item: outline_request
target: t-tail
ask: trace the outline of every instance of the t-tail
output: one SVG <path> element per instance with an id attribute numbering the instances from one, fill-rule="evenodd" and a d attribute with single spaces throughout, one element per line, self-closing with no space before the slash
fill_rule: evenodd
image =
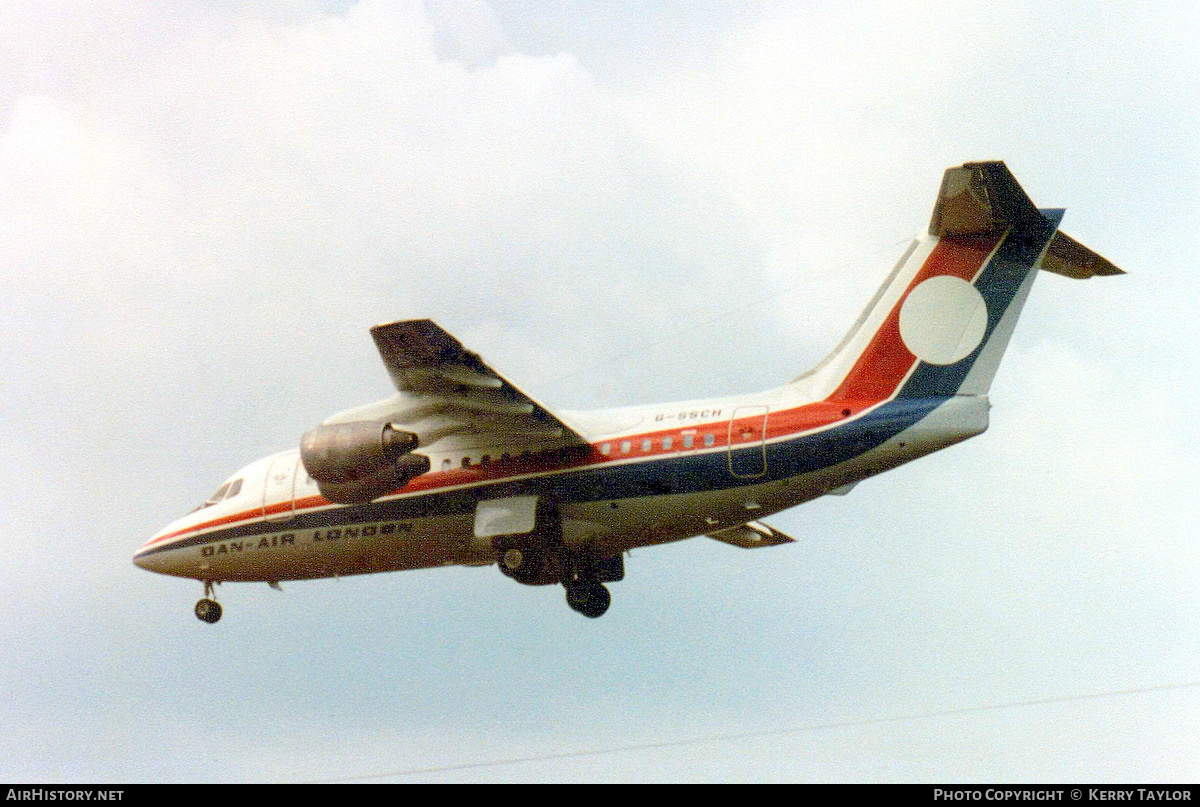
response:
<path id="1" fill-rule="evenodd" d="M 896 399 L 986 395 L 1039 268 L 1074 278 L 1124 274 L 1116 266 L 1057 229 L 1064 213 L 1063 209 L 1037 209 L 1002 161 L 969 163 L 946 170 L 927 234 L 913 242 L 842 343 L 825 361 L 793 383 L 803 385 L 810 397 L 861 407 Z"/>

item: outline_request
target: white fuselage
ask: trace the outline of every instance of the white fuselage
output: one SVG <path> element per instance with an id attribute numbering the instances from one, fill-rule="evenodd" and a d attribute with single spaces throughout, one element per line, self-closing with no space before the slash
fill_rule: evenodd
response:
<path id="1" fill-rule="evenodd" d="M 136 557 L 139 566 L 162 573 L 212 581 L 278 581 L 452 565 L 487 565 L 498 560 L 491 544 L 475 536 L 476 503 L 528 493 L 553 497 L 563 518 L 563 540 L 570 547 L 589 546 L 608 554 L 714 532 L 784 510 L 983 431 L 987 424 L 987 398 L 960 396 L 888 413 L 888 405 L 832 411 L 823 402 L 788 406 L 788 388 L 758 395 L 565 415 L 592 440 L 589 453 L 563 457 L 505 457 L 499 447 L 430 456 L 433 470 L 400 492 L 363 505 L 334 505 L 323 499 L 293 449 L 244 466 L 233 478 L 243 480 L 238 494 L 178 519 L 151 539 Z"/>

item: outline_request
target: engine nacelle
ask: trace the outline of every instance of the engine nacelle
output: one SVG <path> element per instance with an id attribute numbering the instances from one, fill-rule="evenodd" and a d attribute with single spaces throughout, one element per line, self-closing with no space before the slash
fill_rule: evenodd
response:
<path id="1" fill-rule="evenodd" d="M 417 435 L 397 429 L 391 423 L 375 421 L 354 421 L 317 426 L 302 436 L 300 452 L 302 461 L 309 475 L 319 483 L 338 486 L 357 482 L 362 483 L 379 476 L 379 483 L 393 472 L 399 460 L 419 445 Z"/>
<path id="2" fill-rule="evenodd" d="M 426 456 L 414 454 L 404 454 L 394 463 L 368 476 L 344 483 L 318 482 L 319 491 L 324 498 L 337 504 L 356 504 L 368 502 L 393 490 L 403 487 L 408 481 L 429 471 L 431 462 Z"/>

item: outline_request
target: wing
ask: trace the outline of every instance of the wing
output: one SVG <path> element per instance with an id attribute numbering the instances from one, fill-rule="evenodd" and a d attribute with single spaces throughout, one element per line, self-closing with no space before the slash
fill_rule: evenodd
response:
<path id="1" fill-rule="evenodd" d="M 588 444 L 582 436 L 540 404 L 514 386 L 451 335 L 430 320 L 409 320 L 380 325 L 370 331 L 399 395 L 390 418 L 419 435 L 422 447 L 444 439 L 454 440 L 456 445 L 490 445 L 516 451 L 541 450 Z"/>

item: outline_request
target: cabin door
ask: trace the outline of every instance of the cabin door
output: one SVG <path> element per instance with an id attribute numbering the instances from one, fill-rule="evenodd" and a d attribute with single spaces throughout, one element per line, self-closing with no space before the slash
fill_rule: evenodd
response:
<path id="1" fill-rule="evenodd" d="M 728 455 L 728 465 L 730 473 L 735 477 L 751 479 L 763 476 L 766 472 L 766 450 L 765 446 L 768 406 L 743 406 L 735 409 L 729 422 Z"/>

